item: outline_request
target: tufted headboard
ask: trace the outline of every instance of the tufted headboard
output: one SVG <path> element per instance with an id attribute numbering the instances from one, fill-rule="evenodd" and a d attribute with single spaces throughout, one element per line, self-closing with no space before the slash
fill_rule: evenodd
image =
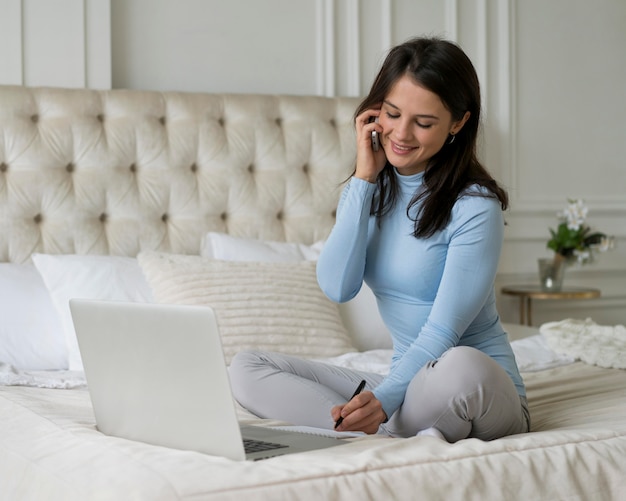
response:
<path id="1" fill-rule="evenodd" d="M 104 254 L 132 256 L 145 249 L 186 254 L 197 254 L 202 236 L 211 230 L 232 235 L 309 244 L 326 237 L 334 222 L 334 213 L 343 181 L 352 172 L 355 156 L 354 133 L 352 118 L 358 99 L 297 96 L 240 95 L 114 90 L 108 91 L 0 86 L 0 261 L 26 262 L 33 252 L 52 254 Z"/>

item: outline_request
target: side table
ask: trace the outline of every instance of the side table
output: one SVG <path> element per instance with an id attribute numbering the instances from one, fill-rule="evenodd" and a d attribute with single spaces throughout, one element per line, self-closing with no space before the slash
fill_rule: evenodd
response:
<path id="1" fill-rule="evenodd" d="M 503 294 L 520 297 L 520 324 L 529 326 L 532 325 L 532 300 L 546 300 L 591 299 L 600 297 L 601 291 L 597 289 L 572 287 L 564 287 L 559 291 L 555 292 L 545 291 L 538 286 L 528 285 L 518 285 L 514 286 L 508 286 L 502 287 L 501 292 Z"/>

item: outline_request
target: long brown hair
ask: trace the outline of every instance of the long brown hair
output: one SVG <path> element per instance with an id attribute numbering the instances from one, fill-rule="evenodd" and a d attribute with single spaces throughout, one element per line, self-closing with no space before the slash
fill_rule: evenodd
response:
<path id="1" fill-rule="evenodd" d="M 390 50 L 369 92 L 357 109 L 355 117 L 367 109 L 380 106 L 396 82 L 404 75 L 410 76 L 415 82 L 439 96 L 443 104 L 451 113 L 453 121 L 458 121 L 469 111 L 469 118 L 450 144 L 446 143 L 438 153 L 429 161 L 424 174 L 424 190 L 415 194 L 407 208 L 407 216 L 417 203 L 424 200 L 414 219 L 414 237 L 427 237 L 444 228 L 450 219 L 452 209 L 456 201 L 469 186 L 475 184 L 486 188 L 493 197 L 497 198 L 504 211 L 508 206 L 508 196 L 505 190 L 496 182 L 479 161 L 477 155 L 477 139 L 480 122 L 481 99 L 479 81 L 473 65 L 461 48 L 454 43 L 437 38 L 414 38 Z M 378 194 L 371 210 L 379 219 L 395 205 L 399 192 L 393 167 L 388 163 L 377 177 Z"/>

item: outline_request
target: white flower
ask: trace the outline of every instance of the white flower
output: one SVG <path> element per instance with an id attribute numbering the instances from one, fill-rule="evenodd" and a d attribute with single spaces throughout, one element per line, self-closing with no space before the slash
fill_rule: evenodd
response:
<path id="1" fill-rule="evenodd" d="M 566 220 L 568 229 L 576 231 L 584 224 L 588 211 L 587 207 L 582 199 L 578 199 L 569 202 L 568 207 L 558 216 Z"/>

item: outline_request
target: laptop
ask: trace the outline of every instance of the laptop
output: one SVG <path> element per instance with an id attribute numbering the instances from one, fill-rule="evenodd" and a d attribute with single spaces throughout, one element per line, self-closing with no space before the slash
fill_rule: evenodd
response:
<path id="1" fill-rule="evenodd" d="M 334 446 L 344 443 L 340 438 L 255 426 L 239 426 L 215 314 L 210 307 L 72 299 L 70 305 L 97 427 L 104 434 L 177 449 L 190 450 L 237 460 L 254 460 Z"/>

